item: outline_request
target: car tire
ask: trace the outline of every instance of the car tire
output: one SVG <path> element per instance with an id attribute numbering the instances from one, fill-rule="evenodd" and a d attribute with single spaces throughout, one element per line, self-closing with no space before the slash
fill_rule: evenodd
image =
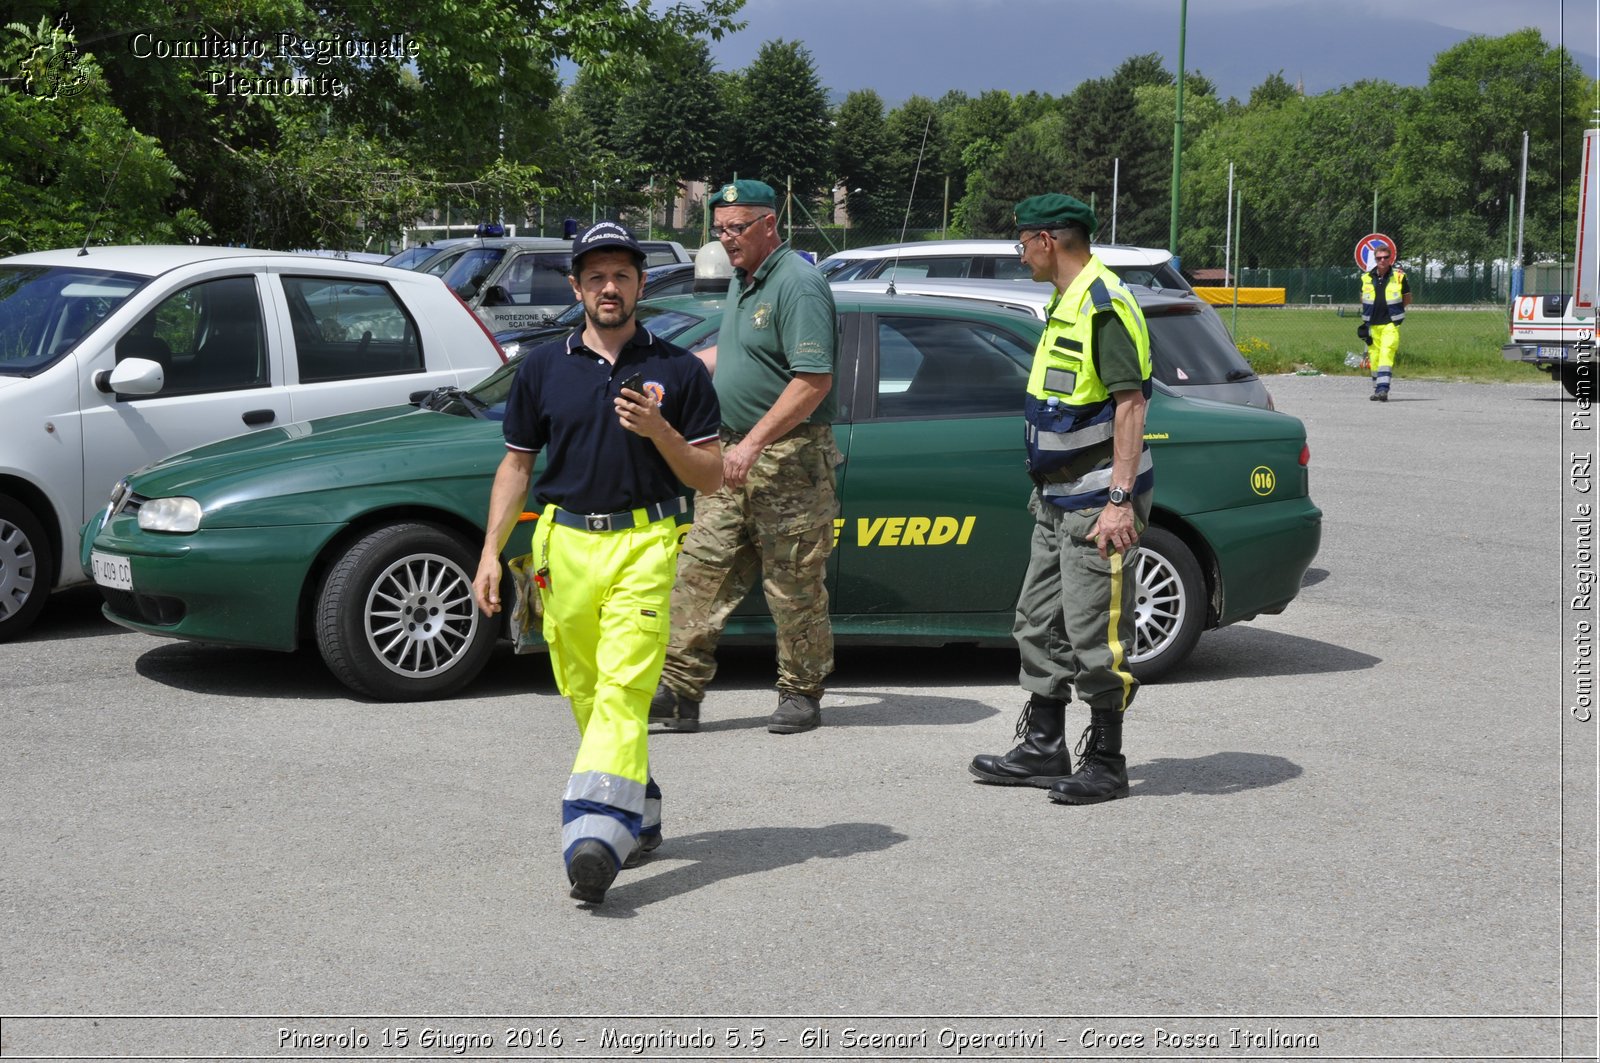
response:
<path id="1" fill-rule="evenodd" d="M 358 693 L 383 701 L 409 701 L 449 696 L 479 674 L 496 642 L 497 625 L 477 609 L 471 587 L 478 552 L 458 534 L 431 524 L 404 523 L 382 527 L 363 536 L 336 558 L 328 570 L 316 601 L 315 626 L 318 647 L 329 668 L 339 680 Z"/>
<path id="2" fill-rule="evenodd" d="M 1181 539 L 1165 529 L 1152 525 L 1142 533 L 1136 564 L 1136 591 L 1134 648 L 1128 659 L 1131 671 L 1142 683 L 1158 678 L 1182 662 L 1193 649 L 1204 626 L 1207 603 L 1205 579 L 1195 555 Z"/>
<path id="3" fill-rule="evenodd" d="M 8 641 L 18 636 L 33 624 L 46 603 L 54 580 L 55 565 L 52 548 L 43 526 L 31 510 L 21 502 L 7 495 L 0 495 L 0 642 Z"/>
<path id="4" fill-rule="evenodd" d="M 1576 365 L 1563 365 L 1556 368 L 1556 374 L 1568 395 L 1574 398 L 1580 398 L 1580 390 L 1585 390 L 1583 385 L 1587 384 L 1589 394 L 1583 397 L 1593 400 L 1595 371 L 1592 367 L 1588 373 L 1580 374 Z"/>

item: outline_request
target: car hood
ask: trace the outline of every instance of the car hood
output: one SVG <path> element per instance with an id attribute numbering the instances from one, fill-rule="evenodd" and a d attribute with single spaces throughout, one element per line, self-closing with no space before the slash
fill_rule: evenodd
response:
<path id="1" fill-rule="evenodd" d="M 398 406 L 300 422 L 243 435 L 173 455 L 143 469 L 131 478 L 132 491 L 147 498 L 180 495 L 197 498 L 208 511 L 246 501 L 296 493 L 345 491 L 370 484 L 460 475 L 500 461 L 501 424 L 406 406 Z"/>

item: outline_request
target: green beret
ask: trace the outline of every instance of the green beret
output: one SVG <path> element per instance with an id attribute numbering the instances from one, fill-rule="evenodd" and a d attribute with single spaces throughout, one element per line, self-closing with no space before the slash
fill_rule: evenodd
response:
<path id="1" fill-rule="evenodd" d="M 1016 204 L 1014 211 L 1015 227 L 1019 230 L 1037 230 L 1058 229 L 1070 224 L 1082 226 L 1091 236 L 1097 228 L 1097 220 L 1092 208 L 1074 197 L 1058 193 L 1049 193 L 1031 197 Z"/>
<path id="2" fill-rule="evenodd" d="M 714 194 L 711 201 L 713 209 L 726 206 L 765 207 L 776 209 L 776 195 L 772 187 L 758 180 L 740 179 L 725 185 Z"/>

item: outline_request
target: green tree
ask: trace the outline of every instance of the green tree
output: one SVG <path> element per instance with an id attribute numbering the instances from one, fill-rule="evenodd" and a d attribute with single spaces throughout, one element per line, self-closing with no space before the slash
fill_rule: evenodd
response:
<path id="1" fill-rule="evenodd" d="M 1096 239 L 1109 240 L 1113 183 L 1117 191 L 1117 241 L 1124 243 L 1166 246 L 1170 220 L 1171 132 L 1170 116 L 1165 130 L 1158 129 L 1140 108 L 1137 94 L 1141 87 L 1169 88 L 1175 79 L 1161 67 L 1160 57 L 1152 54 L 1129 58 L 1110 77 L 1082 82 L 1062 105 L 1066 120 L 1062 170 L 1057 178 L 1060 189 L 1094 204 L 1102 227 Z"/>
<path id="2" fill-rule="evenodd" d="M 914 95 L 890 113 L 887 120 L 889 143 L 889 165 L 898 205 L 896 209 L 900 220 L 909 228 L 928 229 L 940 227 L 943 219 L 945 136 L 937 104 L 925 97 Z"/>
<path id="3" fill-rule="evenodd" d="M 1398 130 L 1392 166 L 1383 172 L 1379 190 L 1382 224 L 1400 232 L 1402 250 L 1409 245 L 1450 261 L 1482 261 L 1504 255 L 1511 203 L 1519 182 L 1523 131 L 1529 133 L 1526 248 L 1565 255 L 1573 242 L 1564 236 L 1564 222 L 1573 216 L 1578 157 L 1588 104 L 1587 82 L 1566 49 L 1549 46 L 1535 29 L 1527 29 L 1499 37 L 1473 37 L 1439 54 L 1431 67 L 1426 93 Z"/>
<path id="4" fill-rule="evenodd" d="M 741 177 L 765 180 L 782 195 L 791 180 L 794 195 L 806 203 L 816 199 L 828 188 L 830 167 L 830 109 L 811 55 L 801 43 L 777 40 L 764 43 L 752 63 L 744 70 L 735 118 L 737 148 L 732 158 L 723 160 Z"/>
<path id="5" fill-rule="evenodd" d="M 851 228 L 858 231 L 857 240 L 878 240 L 890 229 L 895 216 L 896 189 L 891 178 L 888 132 L 882 99 L 873 90 L 857 90 L 849 94 L 838 108 L 833 125 L 833 174 L 844 190 Z"/>
<path id="6" fill-rule="evenodd" d="M 1063 153 L 1065 119 L 1059 114 L 1047 114 L 1009 136 L 991 163 L 981 171 L 981 177 L 970 185 L 958 214 L 963 230 L 972 237 L 1005 237 L 1015 235 L 1013 208 L 1021 199 L 1048 191 L 1065 191 L 1061 179 L 1065 164 Z"/>
<path id="7" fill-rule="evenodd" d="M 178 7 L 158 0 L 14 0 L 14 5 L 39 13 L 63 7 L 85 51 L 92 52 L 105 71 L 112 101 L 136 128 L 155 138 L 180 173 L 168 209 L 195 209 L 220 239 L 286 247 L 337 232 L 317 215 L 378 221 L 392 215 L 397 189 L 412 187 L 504 207 L 537 195 L 537 168 L 549 155 L 549 110 L 558 93 L 556 62 L 565 59 L 602 71 L 627 68 L 690 35 L 725 32 L 742 0 L 690 0 L 659 14 L 629 0 L 547 0 L 537 5 L 505 0 L 468 5 L 443 0 L 190 0 Z M 198 60 L 152 54 L 152 45 L 209 43 L 219 39 L 249 46 Z M 278 181 L 331 165 L 350 172 L 339 192 L 360 202 L 326 205 L 327 180 Z M 281 87 L 293 83 L 321 86 L 292 94 Z M 350 55 L 355 41 L 373 46 Z M 396 166 L 412 180 L 397 180 Z M 345 242 L 360 235 L 345 229 Z"/>
<path id="8" fill-rule="evenodd" d="M 41 18 L 35 26 L 15 22 L 0 30 L 0 255 L 80 244 L 91 239 L 97 243 L 175 242 L 205 234 L 205 226 L 193 212 L 170 213 L 161 205 L 175 190 L 178 173 L 155 140 L 134 130 L 110 101 L 108 86 L 96 61 L 79 49 L 70 32 Z"/>
<path id="9" fill-rule="evenodd" d="M 709 178 L 718 163 L 728 122 L 708 46 L 703 39 L 691 39 L 681 42 L 650 64 L 644 77 L 636 79 L 618 103 L 614 135 L 616 150 L 651 178 L 665 178 L 665 187 L 656 187 L 656 197 L 671 200 L 684 180 Z"/>

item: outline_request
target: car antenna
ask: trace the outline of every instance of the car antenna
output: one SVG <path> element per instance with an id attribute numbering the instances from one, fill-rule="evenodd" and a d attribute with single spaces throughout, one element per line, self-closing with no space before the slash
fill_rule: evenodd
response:
<path id="1" fill-rule="evenodd" d="M 908 203 L 903 220 L 901 237 L 899 243 L 904 244 L 917 181 L 926 146 L 927 137 L 933 115 L 931 110 L 927 118 L 918 157 L 908 198 Z M 889 282 L 886 295 L 897 295 L 894 280 L 901 248 L 897 246 L 889 274 Z"/>
<path id="2" fill-rule="evenodd" d="M 126 147 L 107 185 L 102 201 L 86 233 L 84 241 L 78 253 L 78 257 L 83 257 L 87 255 L 87 246 L 92 236 L 93 231 L 104 211 L 116 182 L 122 165 L 134 142 L 134 134 L 130 131 Z"/>

